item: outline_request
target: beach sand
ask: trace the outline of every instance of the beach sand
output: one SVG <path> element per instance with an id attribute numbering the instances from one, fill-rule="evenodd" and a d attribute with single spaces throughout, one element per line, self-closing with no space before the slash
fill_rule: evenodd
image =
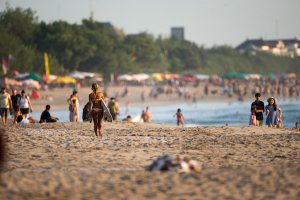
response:
<path id="1" fill-rule="evenodd" d="M 292 129 L 273 129 L 265 127 L 206 127 L 184 128 L 166 125 L 117 122 L 111 123 L 105 122 L 103 131 L 104 135 L 102 139 L 94 137 L 93 125 L 89 123 L 30 124 L 24 127 L 20 126 L 6 126 L 6 161 L 1 171 L 0 192 L 0 199 L 287 199 L 300 199 L 300 132 Z M 187 156 L 199 162 L 202 166 L 202 171 L 183 174 L 172 172 L 145 172 L 144 167 L 151 164 L 153 160 L 163 154 Z"/>

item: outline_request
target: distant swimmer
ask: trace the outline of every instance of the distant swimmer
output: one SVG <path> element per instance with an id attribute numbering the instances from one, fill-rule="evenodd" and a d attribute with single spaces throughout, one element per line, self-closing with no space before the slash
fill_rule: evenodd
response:
<path id="1" fill-rule="evenodd" d="M 102 127 L 102 121 L 104 113 L 103 107 L 102 107 L 101 103 L 101 99 L 104 100 L 104 96 L 103 93 L 98 91 L 99 87 L 100 86 L 96 83 L 94 83 L 93 82 L 92 87 L 93 92 L 89 94 L 89 100 L 91 107 L 92 116 L 94 124 L 94 131 L 96 136 L 98 136 L 102 137 L 101 129 Z"/>
<path id="2" fill-rule="evenodd" d="M 175 117 L 176 115 L 177 119 L 177 125 L 179 126 L 180 125 L 184 126 L 184 117 L 182 113 L 180 108 L 177 109 L 177 113 L 175 113 L 173 117 Z"/>

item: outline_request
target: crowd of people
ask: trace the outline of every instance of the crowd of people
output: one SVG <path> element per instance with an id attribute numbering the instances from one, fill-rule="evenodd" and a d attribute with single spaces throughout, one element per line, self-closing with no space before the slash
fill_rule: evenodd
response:
<path id="1" fill-rule="evenodd" d="M 50 123 L 57 122 L 59 119 L 50 114 L 51 105 L 46 105 L 44 110 L 41 115 L 39 120 L 33 118 L 28 116 L 33 110 L 33 105 L 29 97 L 23 89 L 20 93 L 14 88 L 9 95 L 6 88 L 2 88 L 0 96 L 0 115 L 5 126 L 8 122 L 8 116 L 13 114 L 13 123 L 19 124 L 36 123 L 38 122 L 43 123 Z M 104 92 L 107 96 L 107 88 L 103 90 L 103 94 L 99 89 L 99 85 L 95 82 L 92 86 L 92 91 L 89 95 L 89 101 L 84 105 L 82 117 L 83 121 L 87 121 L 94 122 L 94 131 L 96 136 L 102 136 L 101 130 L 102 128 L 102 121 L 106 120 L 110 117 L 112 121 L 118 120 L 118 116 L 120 115 L 120 106 L 116 97 L 112 97 L 108 100 L 104 95 Z M 251 112 L 249 125 L 259 126 L 263 126 L 264 114 L 267 116 L 265 122 L 268 127 L 283 128 L 282 119 L 282 110 L 277 104 L 276 100 L 273 96 L 267 99 L 267 106 L 261 99 L 262 94 L 258 92 L 254 94 L 256 99 L 251 105 Z M 67 100 L 67 103 L 69 107 L 69 122 L 78 122 L 79 120 L 80 107 L 79 103 L 78 92 L 74 90 L 73 92 Z M 151 114 L 148 106 L 144 109 L 143 109 L 138 121 L 136 121 L 129 115 L 121 121 L 134 122 L 151 122 Z M 185 126 L 185 119 L 180 108 L 177 111 L 172 117 L 176 117 L 176 124 L 179 126 Z M 126 97 L 128 94 L 128 88 L 126 87 L 121 97 Z M 169 85 L 168 93 L 172 93 L 172 87 Z M 204 87 L 206 93 L 209 91 L 208 86 Z M 110 115 L 108 115 L 105 109 L 106 105 Z M 269 94 L 267 88 L 263 94 Z M 145 92 L 143 91 L 142 96 L 144 100 L 145 97 Z M 275 91 L 270 90 L 270 94 Z M 259 89 L 255 90 L 253 91 L 259 91 Z M 300 126 L 297 123 L 296 126 Z"/>
<path id="2" fill-rule="evenodd" d="M 40 120 L 34 119 L 33 117 L 29 117 L 28 114 L 33 112 L 33 107 L 30 98 L 23 89 L 20 94 L 18 93 L 16 89 L 12 90 L 11 94 L 8 93 L 6 88 L 2 88 L 1 90 L 0 97 L 0 117 L 1 115 L 3 125 L 7 125 L 8 121 L 8 116 L 11 115 L 13 116 L 13 123 L 16 124 L 20 124 L 22 125 L 30 123 L 35 123 L 39 122 L 42 123 L 51 122 L 55 122 L 60 119 L 56 117 L 52 117 L 50 114 L 50 105 L 47 105 L 45 110 L 41 115 Z"/>

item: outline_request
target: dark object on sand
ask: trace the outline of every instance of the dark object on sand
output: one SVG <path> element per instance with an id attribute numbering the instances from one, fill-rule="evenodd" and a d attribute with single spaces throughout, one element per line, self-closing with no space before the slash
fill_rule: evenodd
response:
<path id="1" fill-rule="evenodd" d="M 187 157 L 183 158 L 183 159 L 178 155 L 175 157 L 174 158 L 168 155 L 164 155 L 159 157 L 155 160 L 153 162 L 151 165 L 146 167 L 145 169 L 148 171 L 172 171 L 189 173 L 190 171 L 194 171 L 198 172 L 201 171 L 201 166 L 198 162 Z"/>
<path id="2" fill-rule="evenodd" d="M 172 162 L 173 158 L 171 156 L 167 155 L 162 155 L 164 156 L 161 156 L 155 160 L 153 162 L 151 165 L 146 167 L 145 169 L 148 171 L 170 171 L 168 170 L 176 171 L 178 167 L 174 166 L 174 164 Z"/>
<path id="3" fill-rule="evenodd" d="M 91 108 L 91 106 L 89 102 L 84 106 L 83 110 L 82 119 L 84 121 L 88 121 L 92 122 L 92 118 L 90 106 Z"/>

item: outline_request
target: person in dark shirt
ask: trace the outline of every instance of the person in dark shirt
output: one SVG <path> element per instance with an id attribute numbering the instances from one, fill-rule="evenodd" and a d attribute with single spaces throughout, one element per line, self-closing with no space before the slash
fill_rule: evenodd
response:
<path id="1" fill-rule="evenodd" d="M 15 118 L 17 117 L 17 113 L 19 109 L 18 102 L 19 98 L 21 98 L 21 95 L 17 93 L 17 91 L 18 90 L 14 89 L 13 88 L 11 98 L 14 115 L 14 119 Z"/>
<path id="2" fill-rule="evenodd" d="M 18 94 L 16 89 L 13 89 L 12 92 L 11 99 L 13 108 L 15 109 L 18 104 L 18 101 L 21 96 L 22 95 Z"/>
<path id="3" fill-rule="evenodd" d="M 51 116 L 49 110 L 50 112 L 50 105 L 46 105 L 46 109 L 42 112 L 40 119 L 40 123 L 47 122 L 47 123 L 52 122 L 57 122 L 59 119 L 60 118 L 54 117 Z"/>
<path id="4" fill-rule="evenodd" d="M 251 112 L 254 112 L 256 117 L 256 126 L 262 126 L 263 122 L 263 112 L 265 111 L 264 102 L 260 101 L 261 97 L 261 94 L 260 93 L 256 93 L 255 96 L 256 100 L 251 104 Z"/>

